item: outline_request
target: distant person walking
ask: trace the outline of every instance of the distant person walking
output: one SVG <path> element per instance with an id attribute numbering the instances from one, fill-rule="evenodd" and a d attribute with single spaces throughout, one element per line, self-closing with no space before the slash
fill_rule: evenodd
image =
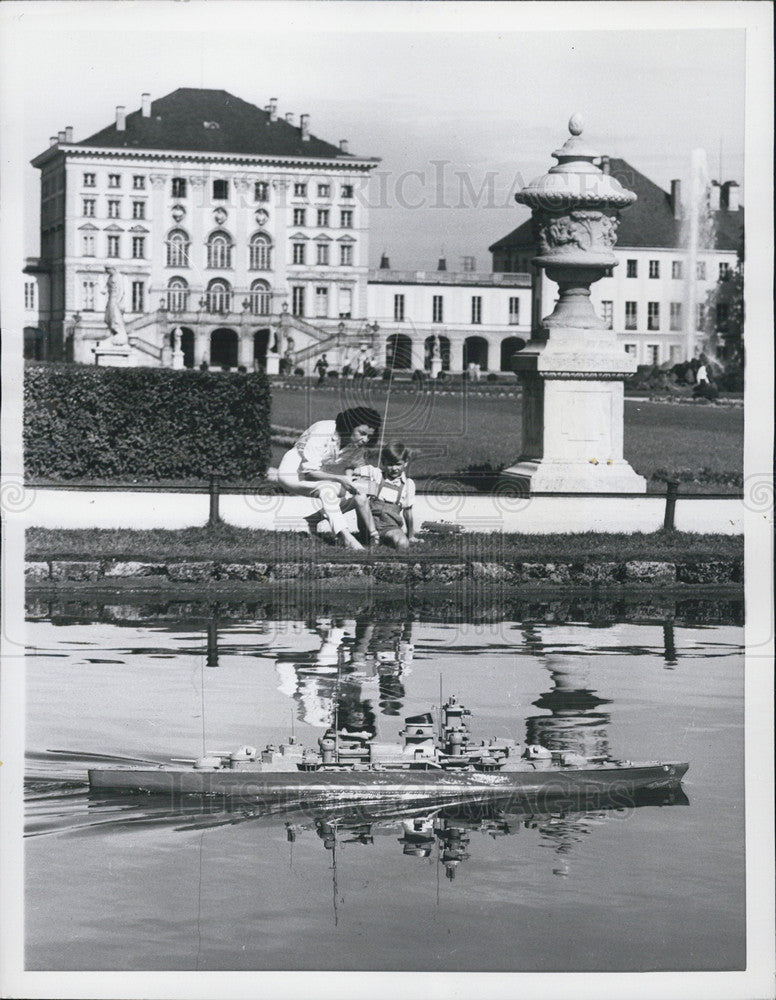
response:
<path id="1" fill-rule="evenodd" d="M 316 363 L 314 369 L 318 375 L 318 384 L 319 386 L 323 384 L 329 368 L 329 365 L 326 354 L 323 354 Z"/>

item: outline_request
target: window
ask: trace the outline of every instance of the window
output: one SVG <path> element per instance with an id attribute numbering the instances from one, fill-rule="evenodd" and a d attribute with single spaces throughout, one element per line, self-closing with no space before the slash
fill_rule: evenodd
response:
<path id="1" fill-rule="evenodd" d="M 82 281 L 82 309 L 86 311 L 92 311 L 95 307 L 95 296 L 96 282 L 90 279 Z"/>
<path id="2" fill-rule="evenodd" d="M 120 255 L 120 237 L 117 235 L 109 235 L 107 238 L 107 256 L 110 258 L 118 258 Z"/>
<path id="3" fill-rule="evenodd" d="M 96 200 L 93 198 L 84 198 L 83 201 L 83 215 L 86 217 L 95 217 L 95 212 Z"/>
<path id="4" fill-rule="evenodd" d="M 83 234 L 82 239 L 82 254 L 85 256 L 95 256 L 95 235 L 90 233 L 88 234 Z"/>
<path id="5" fill-rule="evenodd" d="M 189 240 L 187 234 L 181 230 L 174 230 L 169 235 L 167 241 L 167 267 L 188 267 L 189 263 Z"/>
<path id="6" fill-rule="evenodd" d="M 144 251 L 145 243 L 145 237 L 137 236 L 132 236 L 132 259 L 143 259 L 145 255 Z"/>
<path id="7" fill-rule="evenodd" d="M 705 261 L 698 261 L 696 264 L 696 278 L 699 280 L 706 280 L 706 265 Z"/>
<path id="8" fill-rule="evenodd" d="M 140 281 L 133 281 L 131 286 L 132 292 L 132 312 L 144 312 L 144 282 Z"/>
<path id="9" fill-rule="evenodd" d="M 24 303 L 25 309 L 33 309 L 35 305 L 35 282 L 25 282 L 24 289 Z"/>
<path id="10" fill-rule="evenodd" d="M 265 281 L 257 280 L 251 284 L 249 299 L 249 309 L 252 314 L 257 315 L 269 315 L 271 312 L 271 293 L 269 285 Z"/>
<path id="11" fill-rule="evenodd" d="M 167 309 L 171 312 L 178 313 L 187 311 L 188 301 L 188 286 L 186 280 L 180 277 L 175 277 L 170 280 L 168 284 L 167 303 Z"/>
<path id="12" fill-rule="evenodd" d="M 133 190 L 145 190 L 145 176 L 141 175 L 133 175 Z"/>
<path id="13" fill-rule="evenodd" d="M 305 286 L 292 286 L 292 315 L 299 317 L 304 317 L 305 313 Z"/>
<path id="14" fill-rule="evenodd" d="M 254 183 L 254 200 L 257 202 L 267 202 L 269 199 L 269 182 L 263 181 L 259 181 Z"/>
<path id="15" fill-rule="evenodd" d="M 698 303 L 696 309 L 696 330 L 704 330 L 706 322 L 706 303 Z"/>
<path id="16" fill-rule="evenodd" d="M 509 297 L 509 325 L 517 325 L 520 321 L 520 301 L 519 297 Z"/>
<path id="17" fill-rule="evenodd" d="M 96 187 L 96 173 L 83 173 L 83 187 Z"/>
<path id="18" fill-rule="evenodd" d="M 228 180 L 222 179 L 214 179 L 212 188 L 213 194 L 212 193 L 213 200 L 228 200 L 229 196 L 229 184 Z"/>
<path id="19" fill-rule="evenodd" d="M 638 276 L 637 261 L 636 259 L 628 259 L 626 263 L 626 276 L 629 278 L 635 278 Z"/>
<path id="20" fill-rule="evenodd" d="M 342 210 L 340 213 L 340 228 L 352 228 L 353 224 L 353 210 Z"/>
<path id="21" fill-rule="evenodd" d="M 354 190 L 353 185 L 347 184 L 342 186 L 342 197 L 348 199 L 353 198 L 353 192 Z"/>
<path id="22" fill-rule="evenodd" d="M 315 288 L 315 314 L 317 318 L 326 318 L 328 315 L 328 287 L 324 286 L 320 286 Z"/>
<path id="23" fill-rule="evenodd" d="M 648 302 L 647 329 L 651 331 L 660 330 L 660 306 L 659 302 Z"/>
<path id="24" fill-rule="evenodd" d="M 657 366 L 659 363 L 659 345 L 653 344 L 646 345 L 647 357 L 647 363 L 653 366 Z"/>
<path id="25" fill-rule="evenodd" d="M 306 224 L 306 210 L 303 208 L 295 208 L 293 211 L 293 224 L 296 226 L 300 226 L 304 227 Z"/>
<path id="26" fill-rule="evenodd" d="M 607 329 L 613 329 L 613 300 L 602 300 L 601 307 L 602 305 L 602 317 Z"/>
<path id="27" fill-rule="evenodd" d="M 209 238 L 207 245 L 207 266 L 210 268 L 231 268 L 231 261 L 232 247 L 231 240 L 227 233 L 221 231 L 213 233 Z"/>
<path id="28" fill-rule="evenodd" d="M 349 266 L 353 264 L 353 244 L 342 244 L 340 247 L 340 265 Z"/>
<path id="29" fill-rule="evenodd" d="M 185 178 L 176 177 L 172 179 L 172 197 L 177 198 L 185 198 L 187 195 L 187 182 Z"/>
<path id="30" fill-rule="evenodd" d="M 471 303 L 471 324 L 481 324 L 482 320 L 482 296 L 472 296 Z"/>
<path id="31" fill-rule="evenodd" d="M 402 294 L 394 294 L 394 320 L 399 321 L 403 321 L 405 317 L 405 296 Z"/>
<path id="32" fill-rule="evenodd" d="M 637 303 L 634 301 L 625 301 L 625 330 L 633 330 L 637 329 Z"/>
<path id="33" fill-rule="evenodd" d="M 677 331 L 682 329 L 682 302 L 670 302 L 670 309 L 669 328 L 673 331 Z"/>
<path id="34" fill-rule="evenodd" d="M 717 332 L 724 333 L 728 333 L 729 315 L 729 305 L 726 303 L 718 303 L 716 306 L 716 326 Z"/>
<path id="35" fill-rule="evenodd" d="M 330 197 L 330 184 L 318 184 L 317 190 L 318 194 L 318 197 L 323 197 L 327 198 Z"/>
<path id="36" fill-rule="evenodd" d="M 292 263 L 296 265 L 305 265 L 306 249 L 306 244 L 302 242 L 296 242 L 292 244 L 293 250 L 293 256 Z"/>
<path id="37" fill-rule="evenodd" d="M 660 264 L 659 260 L 649 260 L 649 279 L 656 279 L 660 277 Z"/>
<path id="38" fill-rule="evenodd" d="M 720 262 L 718 266 L 718 277 L 721 281 L 728 277 L 730 269 L 728 262 Z"/>
<path id="39" fill-rule="evenodd" d="M 319 209 L 317 212 L 317 223 L 318 227 L 324 228 L 329 226 L 329 216 L 330 214 L 328 209 Z"/>
<path id="40" fill-rule="evenodd" d="M 439 323 L 443 322 L 443 296 L 439 295 L 434 295 L 432 305 L 432 322 Z"/>
<path id="41" fill-rule="evenodd" d="M 108 174 L 108 188 L 121 188 L 121 175 L 117 174 Z"/>
<path id="42" fill-rule="evenodd" d="M 145 202 L 141 201 L 133 201 L 132 206 L 132 218 L 138 220 L 145 219 Z"/>
<path id="43" fill-rule="evenodd" d="M 673 260 L 672 263 L 672 279 L 681 280 L 683 275 L 683 269 L 681 260 Z"/>
<path id="44" fill-rule="evenodd" d="M 330 261 L 330 251 L 329 244 L 325 243 L 317 244 L 317 265 L 329 265 Z"/>
<path id="45" fill-rule="evenodd" d="M 257 233 L 251 239 L 249 250 L 249 266 L 251 270 L 269 270 L 271 267 L 271 242 L 268 236 L 262 233 Z"/>
<path id="46" fill-rule="evenodd" d="M 307 191 L 307 187 L 306 183 L 298 182 L 294 184 L 294 197 L 306 197 Z"/>
<path id="47" fill-rule="evenodd" d="M 637 351 L 637 344 L 629 343 L 624 345 L 625 353 L 636 357 Z"/>
<path id="48" fill-rule="evenodd" d="M 120 218 L 120 204 L 121 204 L 119 200 L 108 200 L 108 218 L 115 219 Z"/>
<path id="49" fill-rule="evenodd" d="M 231 309 L 231 288 L 228 282 L 223 279 L 213 279 L 208 286 L 206 294 L 206 308 L 209 313 L 229 313 Z"/>
<path id="50" fill-rule="evenodd" d="M 339 318 L 350 318 L 352 313 L 352 288 L 348 286 L 340 286 L 338 293 L 338 314 Z"/>

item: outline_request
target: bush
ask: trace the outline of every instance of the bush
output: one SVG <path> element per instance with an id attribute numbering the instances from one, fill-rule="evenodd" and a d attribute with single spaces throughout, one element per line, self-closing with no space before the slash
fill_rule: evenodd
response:
<path id="1" fill-rule="evenodd" d="M 492 372 L 487 375 L 486 381 L 490 383 L 494 383 L 498 381 L 498 376 L 493 372 Z"/>
<path id="2" fill-rule="evenodd" d="M 327 373 L 327 378 L 335 380 L 339 378 L 339 374 L 336 370 L 332 370 Z"/>
<path id="3" fill-rule="evenodd" d="M 298 368 L 295 368 L 293 374 L 298 377 L 304 377 L 305 373 L 304 369 L 300 367 L 296 367 Z"/>
<path id="4" fill-rule="evenodd" d="M 26 476 L 64 480 L 95 478 L 153 481 L 174 478 L 203 478 L 215 472 L 227 478 L 249 479 L 266 472 L 270 451 L 270 393 L 265 373 L 247 374 L 143 368 L 123 369 L 61 364 L 31 365 L 25 370 L 24 435 Z"/>
<path id="5" fill-rule="evenodd" d="M 392 376 L 392 371 L 389 367 L 383 370 L 381 377 L 383 381 L 389 381 Z"/>
<path id="6" fill-rule="evenodd" d="M 436 377 L 438 381 L 442 381 L 446 379 L 448 377 L 448 373 L 443 370 L 440 370 L 437 375 Z"/>
<path id="7" fill-rule="evenodd" d="M 411 378 L 413 382 L 423 382 L 426 380 L 427 376 L 425 371 L 418 369 L 413 371 Z"/>

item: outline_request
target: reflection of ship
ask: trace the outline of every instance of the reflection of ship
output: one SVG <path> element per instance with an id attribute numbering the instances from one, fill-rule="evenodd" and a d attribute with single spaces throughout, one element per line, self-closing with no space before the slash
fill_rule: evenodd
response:
<path id="1" fill-rule="evenodd" d="M 90 788 L 101 790 L 135 790 L 168 795 L 230 795 L 244 798 L 307 793 L 344 800 L 427 798 L 439 802 L 467 791 L 552 797 L 574 794 L 632 795 L 639 789 L 677 787 L 688 767 L 688 763 L 611 761 L 528 744 L 521 752 L 514 739 L 495 739 L 477 744 L 470 737 L 468 723 L 470 713 L 452 698 L 442 708 L 438 735 L 430 713 L 406 718 L 402 744 L 376 742 L 369 731 L 328 729 L 318 742 L 318 750 L 304 749 L 294 741 L 260 750 L 245 746 L 233 753 L 213 752 L 198 760 L 178 761 L 152 768 L 134 765 L 89 769 Z"/>
<path id="2" fill-rule="evenodd" d="M 385 715 L 399 715 L 403 705 L 404 689 L 401 678 L 409 672 L 414 653 L 411 622 L 375 624 L 368 612 L 362 612 L 351 623 L 341 619 L 319 619 L 314 626 L 320 641 L 319 649 L 304 653 L 295 652 L 281 653 L 276 658 L 276 669 L 280 681 L 279 690 L 296 701 L 298 720 L 314 726 L 325 726 L 337 714 L 341 725 L 375 732 L 375 718 L 371 700 L 363 697 L 363 687 L 376 685 L 381 713 Z"/>

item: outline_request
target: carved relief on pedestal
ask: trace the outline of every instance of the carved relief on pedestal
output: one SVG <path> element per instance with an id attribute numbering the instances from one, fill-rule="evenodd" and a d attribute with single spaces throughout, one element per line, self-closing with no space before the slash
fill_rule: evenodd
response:
<path id="1" fill-rule="evenodd" d="M 585 253 L 596 250 L 603 251 L 610 250 L 616 244 L 618 220 L 616 216 L 593 210 L 577 210 L 561 215 L 542 213 L 537 220 L 536 232 L 541 255 L 567 254 L 574 257 L 581 251 Z"/>

